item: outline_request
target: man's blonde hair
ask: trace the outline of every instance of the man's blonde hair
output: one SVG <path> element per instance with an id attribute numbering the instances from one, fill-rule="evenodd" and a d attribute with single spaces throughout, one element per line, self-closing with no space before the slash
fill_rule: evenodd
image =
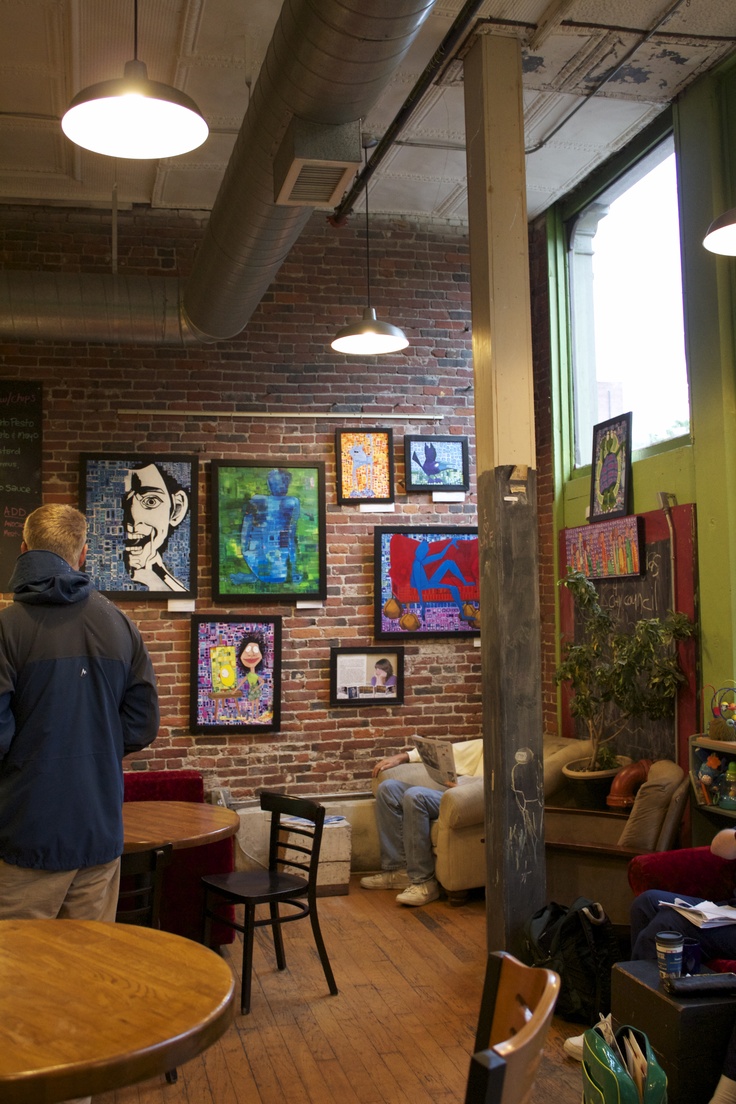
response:
<path id="1" fill-rule="evenodd" d="M 29 550 L 43 550 L 52 552 L 60 556 L 73 567 L 77 569 L 87 537 L 87 522 L 83 514 L 72 506 L 60 504 L 47 504 L 36 509 L 26 519 L 23 529 L 23 538 Z"/>

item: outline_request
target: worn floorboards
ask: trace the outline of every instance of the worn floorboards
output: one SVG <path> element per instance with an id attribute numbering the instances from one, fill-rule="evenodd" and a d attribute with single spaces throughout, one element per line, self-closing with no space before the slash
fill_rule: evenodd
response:
<path id="1" fill-rule="evenodd" d="M 462 1104 L 480 998 L 485 958 L 485 903 L 480 897 L 459 908 L 451 908 L 444 899 L 418 909 L 397 906 L 392 892 L 361 890 L 355 876 L 348 895 L 320 899 L 320 920 L 339 990 L 335 998 L 328 993 L 308 922 L 289 925 L 284 932 L 288 970 L 277 972 L 268 928 L 257 931 L 251 1015 L 237 1017 L 225 1036 L 202 1055 L 179 1068 L 177 1084 L 168 1085 L 162 1077 L 94 1097 L 95 1104 Z M 580 1032 L 581 1027 L 556 1019 L 550 1032 L 530 1104 L 579 1104 L 581 1090 L 580 1065 L 564 1056 L 563 1039 Z M 240 941 L 223 949 L 240 983 Z"/>

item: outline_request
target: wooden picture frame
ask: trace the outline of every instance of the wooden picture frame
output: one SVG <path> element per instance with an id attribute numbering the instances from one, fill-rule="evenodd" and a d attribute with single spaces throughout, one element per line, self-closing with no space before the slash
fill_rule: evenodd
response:
<path id="1" fill-rule="evenodd" d="M 214 600 L 232 602 L 285 601 L 303 599 L 324 599 L 326 595 L 325 480 L 324 462 L 281 462 L 212 460 L 211 479 L 213 522 L 212 590 Z"/>
<path id="2" fill-rule="evenodd" d="M 341 505 L 349 505 L 357 503 L 394 503 L 393 446 L 393 431 L 389 429 L 356 429 L 336 429 L 335 439 L 337 502 Z"/>
<path id="3" fill-rule="evenodd" d="M 274 732 L 280 729 L 281 699 L 281 617 L 209 614 L 191 617 L 190 720 L 190 731 L 195 734 L 241 732 Z"/>
<path id="4" fill-rule="evenodd" d="M 453 435 L 430 435 L 407 435 L 404 439 L 405 485 L 406 492 L 465 491 L 470 490 L 468 437 Z"/>
<path id="5" fill-rule="evenodd" d="M 406 527 L 377 527 L 374 531 L 374 637 L 379 640 L 394 639 L 399 636 L 422 637 L 446 637 L 477 636 L 480 629 L 478 542 L 477 528 L 448 526 L 440 528 Z"/>
<path id="6" fill-rule="evenodd" d="M 387 706 L 404 703 L 404 647 L 334 647 L 330 653 L 330 706 Z"/>
<path id="7" fill-rule="evenodd" d="M 595 425 L 593 431 L 593 443 L 591 469 L 591 486 L 589 522 L 627 516 L 630 512 L 632 413 L 628 412 Z"/>
<path id="8" fill-rule="evenodd" d="M 79 504 L 88 521 L 88 549 L 85 566 L 98 590 L 117 599 L 164 598 L 195 598 L 197 591 L 197 529 L 198 461 L 196 456 L 172 454 L 139 454 L 128 452 L 115 454 L 81 453 L 80 458 Z"/>

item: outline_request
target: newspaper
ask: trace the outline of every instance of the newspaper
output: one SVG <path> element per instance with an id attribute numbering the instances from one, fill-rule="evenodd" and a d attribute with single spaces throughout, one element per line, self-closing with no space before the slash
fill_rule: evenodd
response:
<path id="1" fill-rule="evenodd" d="M 458 779 L 455 765 L 453 747 L 450 741 L 414 736 L 413 742 L 430 777 L 437 783 L 447 786 L 457 784 Z"/>
<path id="2" fill-rule="evenodd" d="M 701 901 L 694 905 L 676 897 L 674 902 L 659 902 L 660 905 L 673 908 L 695 925 L 702 928 L 713 928 L 736 923 L 736 908 L 726 905 L 718 905 L 708 901 Z"/>

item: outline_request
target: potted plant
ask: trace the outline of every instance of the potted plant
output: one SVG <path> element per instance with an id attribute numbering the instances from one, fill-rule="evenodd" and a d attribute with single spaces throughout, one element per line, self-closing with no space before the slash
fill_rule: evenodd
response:
<path id="1" fill-rule="evenodd" d="M 610 745 L 633 717 L 662 718 L 673 715 L 678 689 L 686 680 L 679 664 L 676 643 L 692 636 L 695 626 L 684 613 L 669 612 L 666 618 L 641 618 L 633 626 L 619 627 L 610 613 L 602 607 L 594 584 L 581 572 L 571 572 L 560 582 L 570 591 L 575 604 L 579 629 L 578 640 L 568 643 L 555 675 L 557 683 L 568 683 L 572 692 L 569 709 L 573 717 L 583 719 L 593 753 L 567 765 L 563 771 L 568 778 L 603 770 L 612 776 L 630 760 L 616 755 Z"/>

